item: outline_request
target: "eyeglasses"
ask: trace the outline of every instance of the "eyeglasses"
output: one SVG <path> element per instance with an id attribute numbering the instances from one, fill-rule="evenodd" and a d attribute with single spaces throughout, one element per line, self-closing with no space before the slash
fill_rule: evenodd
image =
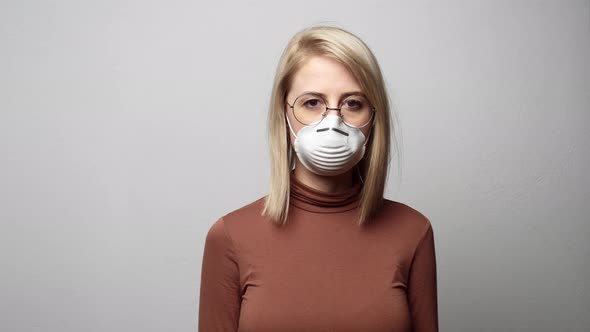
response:
<path id="1" fill-rule="evenodd" d="M 293 111 L 294 116 L 297 121 L 304 125 L 311 125 L 319 123 L 327 114 L 328 110 L 338 110 L 343 122 L 349 126 L 357 128 L 361 128 L 369 124 L 373 117 L 375 110 L 363 95 L 352 95 L 343 100 L 339 108 L 332 108 L 328 107 L 326 102 L 320 95 L 312 93 L 305 93 L 294 100 L 293 105 L 286 103 Z"/>

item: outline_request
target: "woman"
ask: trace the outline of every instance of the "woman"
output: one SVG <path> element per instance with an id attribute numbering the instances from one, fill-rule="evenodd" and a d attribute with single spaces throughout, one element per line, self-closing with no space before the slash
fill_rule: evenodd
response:
<path id="1" fill-rule="evenodd" d="M 223 331 L 259 332 L 268 331 L 438 331 L 436 265 L 433 231 L 429 220 L 419 212 L 402 203 L 384 199 L 383 194 L 389 164 L 390 120 L 388 97 L 378 64 L 373 54 L 359 38 L 340 28 L 319 26 L 306 29 L 295 35 L 288 44 L 280 60 L 272 92 L 269 116 L 269 142 L 271 150 L 271 183 L 268 195 L 223 216 L 212 225 L 206 237 L 201 278 L 199 320 L 200 332 Z"/>

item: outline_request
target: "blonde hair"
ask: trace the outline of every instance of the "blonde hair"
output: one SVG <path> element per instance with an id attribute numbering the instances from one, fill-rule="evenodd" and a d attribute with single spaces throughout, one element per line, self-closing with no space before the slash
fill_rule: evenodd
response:
<path id="1" fill-rule="evenodd" d="M 326 26 L 313 26 L 300 31 L 292 37 L 281 56 L 275 75 L 271 96 L 268 117 L 268 132 L 271 166 L 270 190 L 266 197 L 262 214 L 267 216 L 275 223 L 284 225 L 287 221 L 290 193 L 290 174 L 294 155 L 289 139 L 285 116 L 285 98 L 291 86 L 293 77 L 309 58 L 316 56 L 326 56 L 338 61 L 350 70 L 371 103 L 376 109 L 374 123 L 364 156 L 357 166 L 364 183 L 360 196 L 359 211 L 359 225 L 363 225 L 378 212 L 383 203 L 383 195 L 388 173 L 390 157 L 390 104 L 384 81 L 377 60 L 366 44 L 356 36 L 342 28 Z"/>

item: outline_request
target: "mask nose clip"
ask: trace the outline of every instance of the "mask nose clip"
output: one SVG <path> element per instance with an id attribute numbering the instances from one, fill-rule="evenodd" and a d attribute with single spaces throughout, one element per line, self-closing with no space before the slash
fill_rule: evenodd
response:
<path id="1" fill-rule="evenodd" d="M 341 130 L 337 128 L 332 127 L 331 129 L 334 131 L 335 131 L 345 136 L 349 136 L 349 134 L 348 133 Z"/>
<path id="2" fill-rule="evenodd" d="M 321 132 L 329 130 L 332 130 L 337 132 L 343 135 L 348 136 L 350 135 L 348 133 L 341 130 L 337 128 L 333 127 L 323 127 L 325 128 L 316 129 L 316 132 Z"/>
<path id="3" fill-rule="evenodd" d="M 341 114 L 335 115 L 331 115 L 333 114 L 326 115 L 326 113 L 324 113 L 322 120 L 327 122 L 325 127 L 316 129 L 316 132 L 321 132 L 325 131 L 330 130 L 334 131 L 340 134 L 345 136 L 349 136 L 349 133 L 345 131 L 342 129 L 338 128 L 340 124 L 342 124 L 343 120 Z M 338 110 L 339 112 L 339 109 L 335 109 Z"/>

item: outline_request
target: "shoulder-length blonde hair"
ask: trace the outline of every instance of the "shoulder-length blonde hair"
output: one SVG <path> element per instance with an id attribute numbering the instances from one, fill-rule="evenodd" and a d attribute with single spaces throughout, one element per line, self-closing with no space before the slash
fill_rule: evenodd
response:
<path id="1" fill-rule="evenodd" d="M 269 193 L 266 197 L 262 214 L 267 216 L 275 223 L 284 225 L 287 221 L 290 193 L 290 173 L 293 163 L 294 153 L 291 146 L 285 118 L 285 98 L 291 86 L 294 75 L 308 59 L 314 56 L 326 56 L 336 60 L 350 70 L 371 103 L 376 109 L 374 123 L 364 158 L 357 164 L 364 183 L 360 196 L 359 213 L 359 225 L 365 224 L 367 220 L 376 214 L 382 205 L 385 183 L 387 178 L 390 158 L 390 120 L 389 99 L 379 65 L 375 57 L 368 47 L 361 39 L 349 32 L 338 27 L 322 26 L 314 26 L 302 30 L 293 36 L 287 45 L 281 57 L 277 68 L 271 95 L 268 117 L 268 140 L 270 149 L 271 173 Z"/>

